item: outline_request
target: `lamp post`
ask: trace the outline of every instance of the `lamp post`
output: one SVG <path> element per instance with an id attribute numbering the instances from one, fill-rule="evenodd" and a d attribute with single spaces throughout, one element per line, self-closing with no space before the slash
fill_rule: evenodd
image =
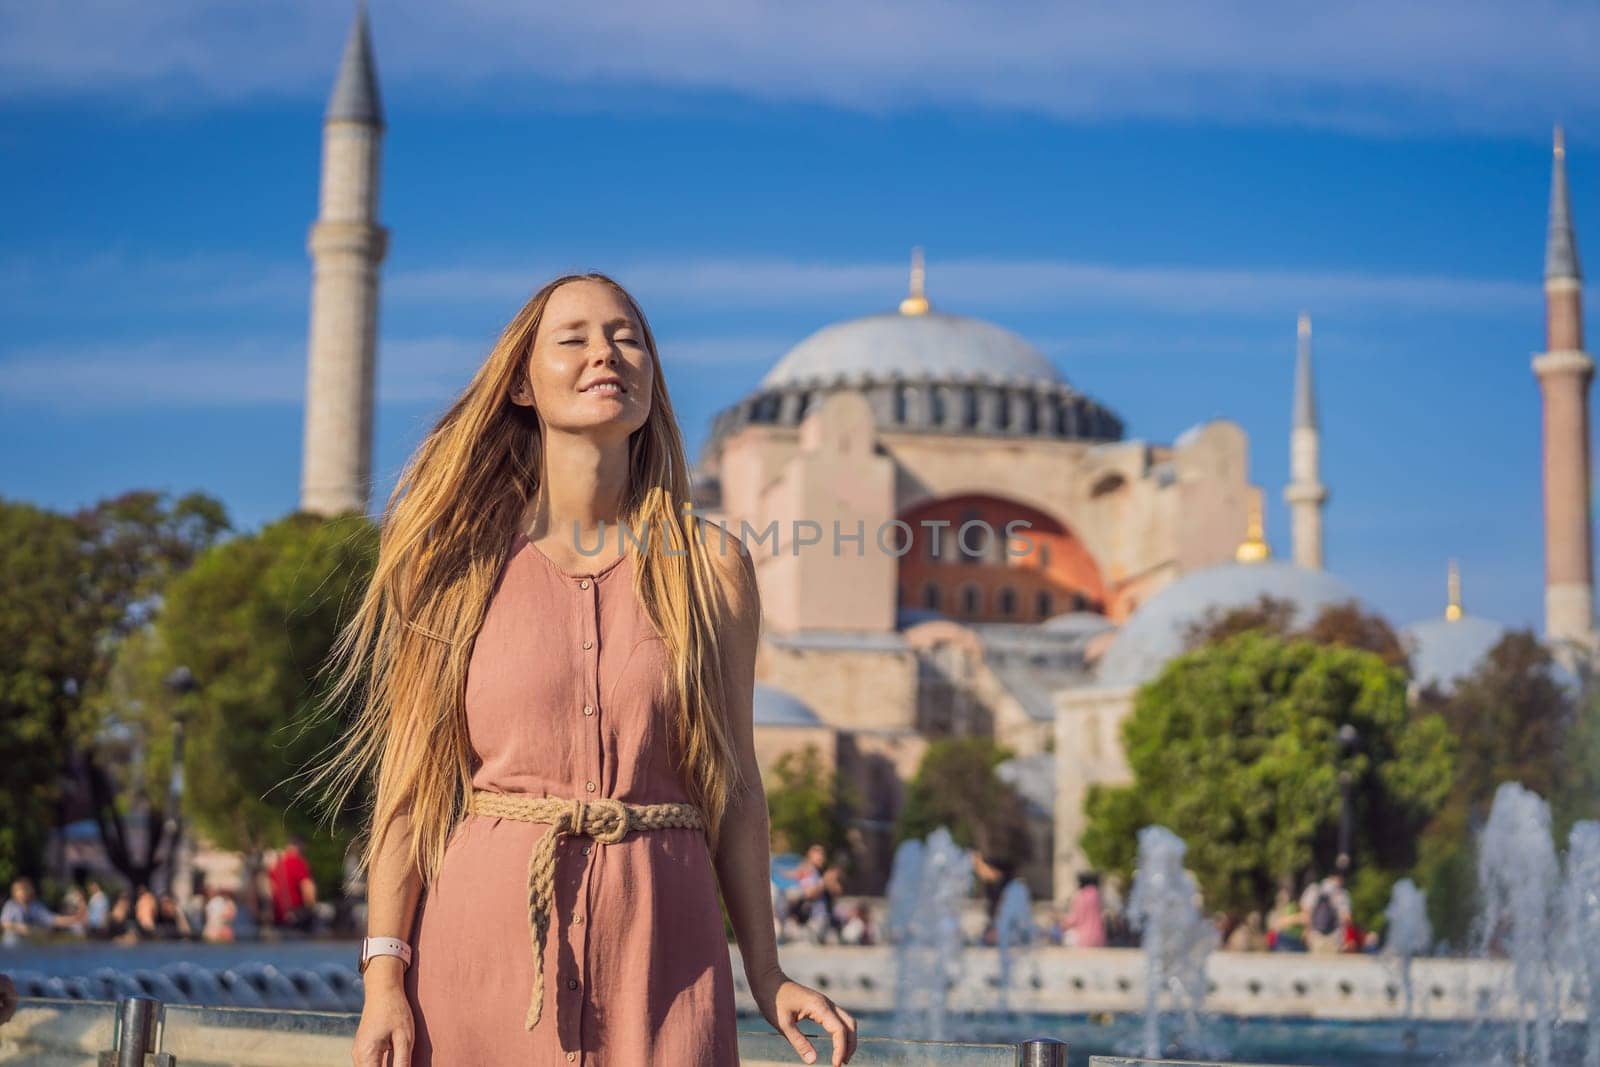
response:
<path id="1" fill-rule="evenodd" d="M 164 835 L 167 841 L 167 890 L 176 896 L 182 832 L 183 759 L 185 723 L 187 711 L 185 698 L 199 687 L 192 672 L 185 666 L 178 666 L 166 677 L 165 684 L 178 698 L 173 717 L 172 761 Z"/>
<path id="2" fill-rule="evenodd" d="M 1353 816 L 1351 796 L 1352 776 L 1346 762 L 1355 749 L 1359 741 L 1359 735 L 1350 723 L 1341 724 L 1337 734 L 1339 774 L 1338 778 L 1341 797 L 1341 807 L 1336 870 L 1342 875 L 1348 877 L 1351 860 L 1351 841 Z"/>

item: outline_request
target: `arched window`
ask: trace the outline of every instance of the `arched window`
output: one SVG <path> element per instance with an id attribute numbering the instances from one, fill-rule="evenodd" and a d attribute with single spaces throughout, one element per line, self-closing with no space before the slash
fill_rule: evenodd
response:
<path id="1" fill-rule="evenodd" d="M 1053 597 L 1050 590 L 1039 590 L 1036 595 L 1036 615 L 1042 620 L 1050 617 L 1054 614 L 1053 607 Z"/>
<path id="2" fill-rule="evenodd" d="M 928 582 L 923 585 L 923 606 L 928 609 L 936 611 L 942 609 L 942 591 L 939 585 L 933 582 Z"/>
<path id="3" fill-rule="evenodd" d="M 981 609 L 981 592 L 978 586 L 974 584 L 967 584 L 962 589 L 961 600 L 962 612 L 969 616 L 977 615 Z"/>
<path id="4" fill-rule="evenodd" d="M 969 508 L 963 511 L 960 522 L 951 527 L 949 531 L 955 541 L 956 551 L 960 554 L 956 557 L 966 563 L 984 563 L 984 553 L 991 548 L 990 539 L 981 525 L 967 527 L 967 523 L 982 524 L 982 518 L 977 509 Z"/>
<path id="5" fill-rule="evenodd" d="M 1016 615 L 1017 605 L 1017 599 L 1015 591 L 1009 587 L 1003 587 L 998 594 L 998 609 L 1001 615 L 1008 618 Z"/>

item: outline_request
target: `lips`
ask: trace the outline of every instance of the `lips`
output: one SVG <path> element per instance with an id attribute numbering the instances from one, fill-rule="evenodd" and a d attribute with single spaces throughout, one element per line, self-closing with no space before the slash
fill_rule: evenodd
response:
<path id="1" fill-rule="evenodd" d="M 605 377 L 596 380 L 581 388 L 579 392 L 603 395 L 617 395 L 627 392 L 621 381 L 615 377 Z"/>

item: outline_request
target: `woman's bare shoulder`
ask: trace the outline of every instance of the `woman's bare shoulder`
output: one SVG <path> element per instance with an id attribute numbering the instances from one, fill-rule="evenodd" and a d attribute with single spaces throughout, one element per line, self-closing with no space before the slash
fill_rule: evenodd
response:
<path id="1" fill-rule="evenodd" d="M 759 617 L 759 592 L 753 559 L 748 548 L 736 534 L 709 524 L 704 532 L 707 554 L 712 562 L 712 568 L 723 600 L 733 619 L 746 618 L 755 619 Z"/>

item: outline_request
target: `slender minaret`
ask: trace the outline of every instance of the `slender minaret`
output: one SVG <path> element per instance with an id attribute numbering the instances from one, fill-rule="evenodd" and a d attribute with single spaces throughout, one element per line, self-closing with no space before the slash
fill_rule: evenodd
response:
<path id="1" fill-rule="evenodd" d="M 1593 588 L 1588 393 L 1595 361 L 1582 349 L 1581 276 L 1568 199 L 1564 141 L 1559 125 L 1554 133 L 1554 151 L 1545 270 L 1547 320 L 1546 350 L 1531 360 L 1541 390 L 1543 418 L 1543 478 L 1546 555 L 1546 638 L 1589 644 L 1593 636 Z"/>
<path id="2" fill-rule="evenodd" d="M 899 309 L 902 315 L 924 315 L 931 309 L 925 293 L 925 281 L 926 273 L 922 247 L 917 247 L 912 250 L 911 265 L 908 296 L 900 302 Z"/>
<path id="3" fill-rule="evenodd" d="M 384 126 L 364 3 L 359 5 L 347 40 L 339 73 L 325 114 L 319 214 L 310 231 L 308 247 L 313 263 L 301 500 L 300 509 L 323 515 L 366 510 L 370 499 L 378 284 L 378 267 L 387 250 L 387 231 L 377 223 L 381 142 Z"/>
<path id="4" fill-rule="evenodd" d="M 1298 344 L 1291 438 L 1291 480 L 1284 493 L 1291 512 L 1292 559 L 1299 566 L 1320 571 L 1323 566 L 1322 533 L 1322 507 L 1329 494 L 1319 477 L 1319 438 L 1311 360 L 1311 327 L 1309 315 L 1302 313 L 1298 321 Z"/>
<path id="5" fill-rule="evenodd" d="M 1446 620 L 1452 622 L 1459 621 L 1463 616 L 1463 611 L 1461 593 L 1461 582 L 1459 566 L 1455 559 L 1451 559 L 1448 564 L 1447 581 L 1447 602 L 1445 614 Z"/>

